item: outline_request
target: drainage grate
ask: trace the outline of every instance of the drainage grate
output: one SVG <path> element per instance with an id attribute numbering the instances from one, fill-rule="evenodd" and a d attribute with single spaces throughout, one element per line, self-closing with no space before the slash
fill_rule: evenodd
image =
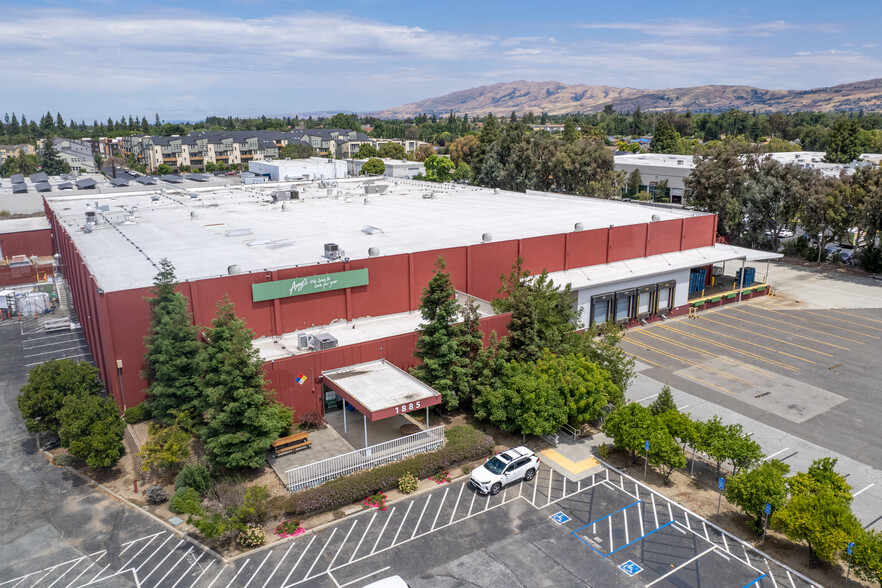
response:
<path id="1" fill-rule="evenodd" d="M 772 394 L 770 393 L 772 392 L 768 391 L 754 396 L 756 397 L 754 398 L 761 398 Z"/>
<path id="2" fill-rule="evenodd" d="M 842 367 L 842 363 L 838 363 L 834 365 L 833 365 L 828 368 L 829 370 L 833 370 L 837 368 Z"/>

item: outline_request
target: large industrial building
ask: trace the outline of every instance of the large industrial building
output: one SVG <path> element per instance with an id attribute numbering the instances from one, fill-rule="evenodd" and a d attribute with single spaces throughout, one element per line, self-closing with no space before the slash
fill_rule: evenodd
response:
<path id="1" fill-rule="evenodd" d="M 708 271 L 711 266 L 732 261 L 731 269 L 778 256 L 716 243 L 716 215 L 612 201 L 539 193 L 521 194 L 488 189 L 395 180 L 341 179 L 332 187 L 321 181 L 221 187 L 201 192 L 169 190 L 69 198 L 45 197 L 53 238 L 83 329 L 108 390 L 123 408 L 144 400 L 144 340 L 149 324 L 147 297 L 161 258 L 168 258 L 174 265 L 196 325 L 209 325 L 218 302 L 227 294 L 256 337 L 255 344 L 266 363 L 266 374 L 279 399 L 300 413 L 314 409 L 324 411 L 340 405 L 334 389 L 322 382 L 323 372 L 381 359 L 405 369 L 413 365 L 420 293 L 433 274 L 436 259 L 443 257 L 460 296 L 481 300 L 483 330 L 504 332 L 509 317 L 494 314 L 486 302 L 498 296 L 501 275 L 509 273 L 518 256 L 533 274 L 547 269 L 557 284 L 571 283 L 583 323 L 613 321 L 625 324 L 685 313 L 720 272 Z"/>

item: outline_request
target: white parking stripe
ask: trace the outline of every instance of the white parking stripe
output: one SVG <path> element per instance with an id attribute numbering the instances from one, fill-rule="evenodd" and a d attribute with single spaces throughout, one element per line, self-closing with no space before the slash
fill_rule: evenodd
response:
<path id="1" fill-rule="evenodd" d="M 778 451 L 770 455 L 766 456 L 761 459 L 761 461 L 765 461 L 771 459 L 775 456 L 788 450 L 789 448 L 785 447 L 785 448 Z"/>
<path id="2" fill-rule="evenodd" d="M 612 518 L 611 516 L 607 518 L 608 523 L 609 535 L 610 552 L 612 552 L 614 549 L 613 535 L 612 520 L 613 516 Z"/>
<path id="3" fill-rule="evenodd" d="M 777 588 L 777 583 L 772 572 L 770 564 L 768 560 L 764 560 L 767 566 L 768 572 L 768 577 L 772 580 L 773 588 Z"/>
<path id="4" fill-rule="evenodd" d="M 75 342 L 82 346 L 82 341 L 75 337 L 70 339 L 49 343 L 45 343 L 34 345 L 29 347 L 25 346 L 21 346 L 23 351 L 27 351 L 41 347 L 62 345 Z"/>
<path id="5" fill-rule="evenodd" d="M 234 575 L 228 583 L 225 588 L 230 588 L 235 580 L 236 580 L 238 576 L 247 566 L 251 559 L 246 559 L 243 564 L 239 567 Z"/>
<path id="6" fill-rule="evenodd" d="M 471 516 L 473 506 L 478 492 L 474 492 L 472 498 L 467 515 L 467 516 Z"/>
<path id="7" fill-rule="evenodd" d="M 225 565 L 224 565 L 208 586 L 207 588 L 212 588 L 212 587 L 218 579 L 220 576 L 225 570 L 227 566 Z"/>
<path id="8" fill-rule="evenodd" d="M 725 550 L 729 553 L 731 553 L 727 542 L 725 533 L 723 533 L 722 536 Z"/>
<path id="9" fill-rule="evenodd" d="M 96 575 L 92 577 L 92 579 L 88 582 L 85 584 L 88 585 L 94 583 L 99 576 L 110 566 L 109 562 L 105 567 L 100 570 Z"/>
<path id="10" fill-rule="evenodd" d="M 567 480 L 566 476 L 563 477 L 562 498 L 566 496 L 566 490 Z"/>
<path id="11" fill-rule="evenodd" d="M 89 353 L 79 353 L 81 354 L 70 355 L 66 355 L 61 357 L 51 358 L 43 361 L 25 364 L 25 367 L 31 367 L 39 365 L 46 363 L 52 359 L 60 360 L 61 359 L 72 359 L 80 357 L 85 357 L 89 355 Z"/>
<path id="12" fill-rule="evenodd" d="M 445 490 L 441 503 L 439 506 L 432 524 L 431 530 L 434 531 L 437 520 L 440 514 L 449 491 L 449 485 Z"/>
<path id="13" fill-rule="evenodd" d="M 703 521 L 702 520 L 702 525 L 704 530 L 705 536 L 708 541 L 710 541 L 708 530 L 705 522 Z"/>
<path id="14" fill-rule="evenodd" d="M 258 574 L 266 562 L 272 554 L 272 551 L 270 551 L 255 571 L 251 576 L 248 581 L 243 588 L 247 588 Z"/>
<path id="15" fill-rule="evenodd" d="M 50 584 L 45 588 L 50 588 L 59 581 L 73 569 L 79 564 L 79 562 L 85 559 L 85 557 L 81 557 L 77 559 L 60 565 L 65 565 L 68 563 L 73 563 L 63 573 Z"/>
<path id="16" fill-rule="evenodd" d="M 61 349 L 51 350 L 37 353 L 29 355 L 22 356 L 27 359 L 38 357 L 44 355 L 56 353 L 61 353 L 67 351 L 82 350 L 82 345 L 76 345 L 78 346 Z"/>
<path id="17" fill-rule="evenodd" d="M 750 566 L 750 562 L 749 557 L 746 551 L 746 547 L 742 543 L 742 547 L 744 554 L 746 563 Z"/>
<path id="18" fill-rule="evenodd" d="M 463 491 L 465 487 L 465 483 L 460 486 L 460 491 L 458 497 L 451 514 L 450 520 L 448 524 L 452 523 L 462 495 Z"/>
<path id="19" fill-rule="evenodd" d="M 546 507 L 549 503 L 550 505 L 551 497 L 552 482 L 554 470 L 553 469 L 549 469 L 550 476 L 549 477 L 547 500 Z"/>
<path id="20" fill-rule="evenodd" d="M 637 504 L 638 514 L 638 519 L 640 526 L 640 536 L 642 537 L 645 535 L 643 521 L 644 512 L 643 507 L 643 503 L 642 501 Z"/>
<path id="21" fill-rule="evenodd" d="M 386 567 L 351 581 L 344 584 L 340 585 L 340 588 L 344 588 L 353 584 L 358 583 L 372 576 L 374 576 L 387 570 L 392 566 L 386 566 Z"/>
<path id="22" fill-rule="evenodd" d="M 488 493 L 484 508 L 482 511 L 482 512 L 488 510 L 491 498 L 491 494 Z"/>
<path id="23" fill-rule="evenodd" d="M 150 537 L 148 542 L 124 565 L 119 570 L 123 570 L 127 569 L 130 564 L 150 545 L 155 538 L 161 535 L 165 534 L 165 531 L 157 534 Z"/>
<path id="24" fill-rule="evenodd" d="M 650 493 L 652 505 L 654 520 L 657 529 L 659 528 L 659 524 L 657 512 L 657 509 L 654 498 L 654 493 Z"/>
<path id="25" fill-rule="evenodd" d="M 640 499 L 639 494 L 639 487 L 637 483 L 635 481 L 635 496 L 638 500 Z"/>
<path id="26" fill-rule="evenodd" d="M 672 511 L 671 504 L 669 501 L 667 504 L 668 508 L 670 521 L 674 521 L 674 517 Z"/>
<path id="27" fill-rule="evenodd" d="M 378 513 L 374 512 L 368 524 L 362 537 L 359 541 L 349 561 L 351 563 L 355 557 L 355 556 L 362 544 L 370 529 L 370 528 L 374 521 Z"/>
<path id="28" fill-rule="evenodd" d="M 852 497 L 855 497 L 867 490 L 875 485 L 873 482 L 865 487 L 858 491 L 852 494 Z"/>
<path id="29" fill-rule="evenodd" d="M 141 564 L 141 565 L 136 568 L 136 571 L 140 571 L 141 567 L 142 567 L 148 563 L 152 557 L 158 553 L 161 548 L 170 540 L 174 537 L 170 533 L 169 536 L 164 540 L 162 544 L 155 549 L 154 552 L 149 555 Z"/>
<path id="30" fill-rule="evenodd" d="M 181 539 L 178 544 L 173 547 L 165 557 L 152 569 L 150 573 L 141 580 L 142 582 L 147 580 L 174 552 L 180 545 L 185 542 Z"/>
<path id="31" fill-rule="evenodd" d="M 197 577 L 191 585 L 191 588 L 197 584 L 198 582 L 202 577 L 212 566 L 215 562 L 211 561 L 202 571 Z"/>
<path id="32" fill-rule="evenodd" d="M 197 565 L 199 561 L 204 555 L 204 553 L 200 553 L 198 558 L 194 556 L 194 560 L 187 569 L 178 579 L 172 586 L 171 588 L 176 588 L 178 584 L 185 577 L 189 574 L 193 567 Z"/>
<path id="33" fill-rule="evenodd" d="M 395 507 L 393 507 L 386 519 L 386 520 L 380 534 L 379 535 L 376 540 L 371 553 L 374 553 L 378 545 L 380 540 L 385 532 L 386 529 L 395 511 Z"/>
<path id="34" fill-rule="evenodd" d="M 627 515 L 628 509 L 626 508 L 622 510 L 624 526 L 625 538 L 625 545 L 630 544 L 629 534 L 628 521 L 628 517 Z"/>
<path id="35" fill-rule="evenodd" d="M 332 559 L 326 571 L 331 569 L 334 563 L 342 550 L 343 547 L 347 542 L 352 532 L 359 521 L 359 519 L 355 519 L 346 536 Z"/>
<path id="36" fill-rule="evenodd" d="M 261 588 L 265 588 L 267 586 L 286 558 L 296 543 L 292 542 L 291 543 L 283 556 L 282 556 L 269 576 L 265 581 Z"/>
<path id="37" fill-rule="evenodd" d="M 418 530 L 426 510 L 433 494 L 429 494 L 419 517 L 411 537 L 412 539 L 416 534 L 417 530 Z"/>
<path id="38" fill-rule="evenodd" d="M 538 475 L 535 479 L 534 477 L 533 486 L 533 492 L 531 505 L 532 503 L 535 508 L 536 504 L 536 497 L 538 486 Z M 549 470 L 550 472 L 550 468 L 549 466 Z"/>
<path id="39" fill-rule="evenodd" d="M 789 580 L 791 584 L 792 588 L 796 588 L 795 584 L 791 575 L 789 571 L 787 570 L 785 570 L 786 573 Z"/>
<path id="40" fill-rule="evenodd" d="M 91 562 L 89 566 L 68 584 L 65 588 L 69 588 L 75 582 L 93 566 L 95 565 L 95 563 L 103 557 L 103 553 L 101 557 L 100 555 L 95 561 Z"/>
<path id="41" fill-rule="evenodd" d="M 156 584 L 160 586 L 162 582 L 177 566 L 179 564 L 193 551 L 194 547 L 192 545 L 189 550 L 183 555 L 181 557 L 166 573 L 163 577 L 158 580 Z"/>
<path id="42" fill-rule="evenodd" d="M 678 566 L 646 585 L 646 588 L 648 588 L 653 585 L 678 571 L 716 548 L 717 547 L 713 546 L 700 554 L 697 555 Z"/>
<path id="43" fill-rule="evenodd" d="M 331 542 L 339 527 L 334 527 L 330 536 L 327 541 L 323 544 L 322 548 L 313 563 L 310 567 L 301 581 L 301 582 L 306 580 L 310 578 L 310 575 L 315 566 L 321 558 L 324 552 L 327 547 Z"/>
<path id="44" fill-rule="evenodd" d="M 283 581 L 280 586 L 283 588 L 286 586 L 288 580 L 293 573 L 296 569 L 303 558 L 308 551 L 312 544 L 315 540 L 317 536 L 313 535 L 307 546 L 301 553 L 295 564 L 289 572 Z"/>
<path id="45" fill-rule="evenodd" d="M 146 536 L 133 540 L 120 544 L 126 548 L 120 552 L 120 556 L 126 552 L 133 544 L 146 539 L 151 539 L 165 532 L 163 530 L 152 535 Z"/>
<path id="46" fill-rule="evenodd" d="M 690 531 L 692 531 L 691 526 L 689 519 L 689 513 L 684 511 L 685 520 L 687 529 Z"/>

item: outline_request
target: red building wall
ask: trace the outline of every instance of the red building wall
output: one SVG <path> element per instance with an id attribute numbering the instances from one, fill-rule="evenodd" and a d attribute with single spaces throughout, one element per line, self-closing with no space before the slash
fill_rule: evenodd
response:
<path id="1" fill-rule="evenodd" d="M 339 319 L 349 320 L 417 310 L 420 294 L 434 272 L 436 259 L 443 255 L 456 288 L 488 301 L 498 296 L 500 275 L 508 274 L 518 254 L 524 257 L 526 267 L 533 273 L 594 265 L 664 252 L 713 245 L 715 234 L 715 216 L 701 216 L 663 222 L 601 229 L 452 248 L 265 272 L 261 271 L 182 283 L 179 290 L 188 297 L 195 324 L 210 325 L 218 301 L 228 294 L 238 313 L 258 337 L 284 334 Z M 62 257 L 62 269 L 71 287 L 74 302 L 89 345 L 107 387 L 120 406 L 131 406 L 144 399 L 143 362 L 143 339 L 149 327 L 149 308 L 143 298 L 149 295 L 149 288 L 101 293 L 65 229 L 57 225 L 53 244 Z M 298 384 L 281 385 L 302 372 L 312 379 L 323 370 L 384 357 L 403 368 L 413 365 L 414 334 L 410 334 L 271 362 L 267 374 L 285 402 L 300 410 L 318 407 Z M 252 303 L 251 284 L 363 268 L 369 269 L 369 286 Z M 494 317 L 483 322 L 502 332 L 506 322 Z"/>
<path id="2" fill-rule="evenodd" d="M 5 259 L 16 255 L 37 256 L 50 256 L 53 254 L 51 230 L 47 229 L 17 232 L 0 234 L 0 251 Z"/>

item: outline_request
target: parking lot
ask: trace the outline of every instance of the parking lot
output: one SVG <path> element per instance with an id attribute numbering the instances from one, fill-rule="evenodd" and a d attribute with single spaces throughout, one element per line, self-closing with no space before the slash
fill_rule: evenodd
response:
<path id="1" fill-rule="evenodd" d="M 415 587 L 468 585 L 561 586 L 806 586 L 810 583 L 678 505 L 625 476 L 603 469 L 581 481 L 570 481 L 544 464 L 534 481 L 511 484 L 496 496 L 480 496 L 462 480 L 390 506 L 386 511 L 370 510 L 272 547 L 247 554 L 228 564 L 170 532 L 153 528 L 141 536 L 121 527 L 105 548 L 24 570 L 21 565 L 0 575 L 0 588 L 43 586 L 135 585 L 171 588 L 228 586 L 289 588 L 295 586 L 361 586 L 384 576 L 399 574 Z"/>

